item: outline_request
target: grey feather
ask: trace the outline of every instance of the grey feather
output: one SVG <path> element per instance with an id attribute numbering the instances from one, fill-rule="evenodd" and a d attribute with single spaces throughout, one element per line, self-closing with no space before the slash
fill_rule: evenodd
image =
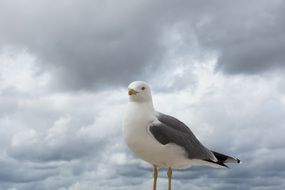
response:
<path id="1" fill-rule="evenodd" d="M 201 144 L 199 140 L 198 140 L 190 129 L 183 123 L 177 119 L 171 116 L 165 114 L 159 113 L 157 113 L 157 118 L 160 122 L 161 123 L 151 125 L 150 127 L 150 131 L 157 141 L 164 145 L 170 143 L 174 143 L 184 148 L 188 154 L 188 158 L 193 159 L 207 159 L 211 160 L 215 162 L 217 160 L 213 153 Z"/>

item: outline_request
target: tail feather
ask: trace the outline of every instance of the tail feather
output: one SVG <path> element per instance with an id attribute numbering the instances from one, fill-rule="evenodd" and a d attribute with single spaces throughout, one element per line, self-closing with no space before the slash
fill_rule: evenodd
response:
<path id="1" fill-rule="evenodd" d="M 229 156 L 213 151 L 211 152 L 214 154 L 218 161 L 215 162 L 210 160 L 204 160 L 206 161 L 214 163 L 224 167 L 228 167 L 227 168 L 229 167 L 224 163 L 240 163 L 240 160 L 237 158 L 236 158 Z"/>

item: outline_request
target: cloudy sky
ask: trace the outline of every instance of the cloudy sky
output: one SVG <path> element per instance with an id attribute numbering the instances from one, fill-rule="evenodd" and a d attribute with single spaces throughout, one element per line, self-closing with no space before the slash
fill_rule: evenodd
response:
<path id="1" fill-rule="evenodd" d="M 0 0 L 0 190 L 95 190 L 101 189 L 126 190 L 135 189 L 142 190 L 151 188 L 151 167 L 138 159 L 129 151 L 122 139 L 121 128 L 127 101 L 126 87 L 134 80 L 143 80 L 149 82 L 152 87 L 155 107 L 165 113 L 173 115 L 185 122 L 205 145 L 214 150 L 239 157 L 244 163 L 225 170 L 197 167 L 174 172 L 173 188 L 185 190 L 191 189 L 214 190 L 228 189 L 247 190 L 278 190 L 285 189 L 285 137 L 285 11 L 285 2 L 281 0 L 267 1 L 263 0 L 237 1 L 220 0 L 216 1 L 194 0 L 181 1 L 159 0 L 116 1 L 112 0 L 61 0 L 57 1 L 39 0 Z M 166 189 L 167 185 L 165 170 L 161 170 L 159 177 L 159 189 Z"/>

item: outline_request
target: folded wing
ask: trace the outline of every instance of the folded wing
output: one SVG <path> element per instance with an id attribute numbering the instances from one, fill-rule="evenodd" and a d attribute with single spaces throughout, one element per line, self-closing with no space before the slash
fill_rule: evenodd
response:
<path id="1" fill-rule="evenodd" d="M 177 119 L 171 116 L 160 113 L 157 113 L 157 119 L 160 121 L 156 124 L 151 125 L 149 128 L 150 131 L 157 141 L 164 145 L 170 143 L 175 143 L 175 144 L 184 148 L 188 154 L 188 158 L 191 159 L 196 159 L 209 160 L 214 162 L 218 161 L 213 152 L 208 149 L 202 145 L 200 141 L 196 138 L 192 131 L 183 123 Z"/>

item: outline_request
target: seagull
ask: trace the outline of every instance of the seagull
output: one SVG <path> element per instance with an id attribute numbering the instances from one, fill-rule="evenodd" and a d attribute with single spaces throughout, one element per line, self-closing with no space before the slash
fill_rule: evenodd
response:
<path id="1" fill-rule="evenodd" d="M 216 168 L 227 168 L 226 163 L 240 163 L 239 159 L 210 150 L 203 145 L 196 137 L 190 129 L 185 124 L 174 117 L 164 114 L 155 110 L 153 104 L 150 86 L 146 82 L 140 81 L 133 81 L 128 87 L 129 100 L 123 127 L 123 134 L 125 142 L 135 155 L 153 166 L 153 190 L 156 190 L 158 172 L 158 168 L 167 168 L 168 184 L 168 190 L 171 190 L 172 169 L 184 169 L 196 165 L 204 165 Z"/>

